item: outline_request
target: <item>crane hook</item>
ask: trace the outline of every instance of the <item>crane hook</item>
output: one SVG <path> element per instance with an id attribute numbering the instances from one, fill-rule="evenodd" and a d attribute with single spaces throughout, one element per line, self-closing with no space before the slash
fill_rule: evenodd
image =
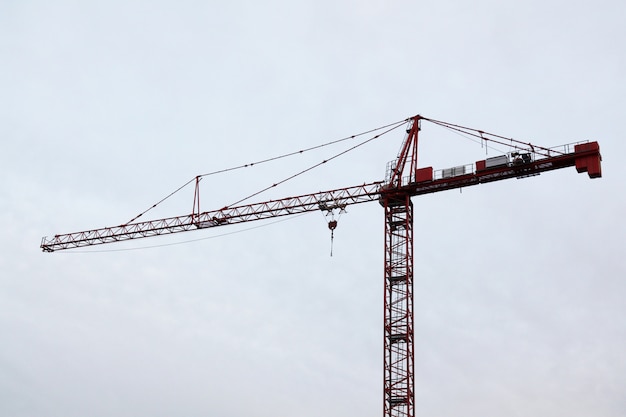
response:
<path id="1" fill-rule="evenodd" d="M 331 231 L 331 248 L 330 255 L 332 258 L 333 253 L 333 249 L 334 233 L 335 228 L 336 230 L 337 224 L 337 220 L 332 220 L 328 222 L 328 227 Z"/>

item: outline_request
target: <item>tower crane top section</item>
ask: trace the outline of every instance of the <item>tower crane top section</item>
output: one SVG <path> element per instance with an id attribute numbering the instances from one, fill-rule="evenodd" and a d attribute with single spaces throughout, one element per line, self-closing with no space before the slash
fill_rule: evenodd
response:
<path id="1" fill-rule="evenodd" d="M 338 207 L 344 208 L 349 205 L 398 197 L 415 196 L 512 178 L 522 178 L 539 175 L 544 172 L 574 166 L 579 173 L 587 172 L 590 178 L 602 177 L 600 148 L 598 142 L 581 142 L 553 148 L 546 148 L 460 126 L 423 117 L 418 115 L 407 120 L 406 135 L 396 159 L 388 164 L 385 180 L 366 183 L 360 185 L 243 205 L 202 212 L 194 210 L 191 214 L 148 221 L 126 223 L 118 226 L 94 229 L 42 238 L 40 248 L 45 252 L 84 247 L 134 239 L 208 228 L 232 224 L 321 210 L 328 211 Z M 427 121 L 479 139 L 488 143 L 496 143 L 512 148 L 510 152 L 468 164 L 435 170 L 431 167 L 418 168 L 418 138 L 422 121 Z"/>

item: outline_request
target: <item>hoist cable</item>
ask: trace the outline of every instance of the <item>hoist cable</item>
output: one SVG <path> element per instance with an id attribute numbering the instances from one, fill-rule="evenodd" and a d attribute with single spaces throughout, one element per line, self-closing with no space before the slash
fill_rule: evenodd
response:
<path id="1" fill-rule="evenodd" d="M 280 155 L 255 162 L 215 171 L 199 175 L 193 178 L 136 216 L 123 225 L 130 224 L 181 190 L 191 183 L 202 177 L 223 173 L 253 166 L 273 161 L 300 154 L 339 143 L 391 127 L 392 128 L 378 135 L 380 136 L 406 123 L 410 119 L 405 119 L 366 131 L 329 142 L 292 152 Z M 290 179 L 288 178 L 268 188 L 271 188 Z M 315 168 L 312 167 L 294 176 L 296 176 Z M 263 190 L 240 201 L 242 201 L 255 195 L 260 194 Z"/>
<path id="2" fill-rule="evenodd" d="M 476 129 L 427 118 L 423 118 L 423 120 L 429 121 L 435 124 L 473 136 L 482 139 L 482 140 L 495 142 L 502 145 L 510 147 L 517 147 L 517 145 L 513 145 L 513 142 L 520 145 L 529 146 L 533 152 L 538 153 L 544 156 L 549 156 L 553 152 L 562 154 L 564 153 L 556 150 L 534 145 L 530 143 L 523 142 L 512 138 L 509 138 L 491 133 Z M 500 140 L 510 141 L 510 145 L 506 143 Z M 492 137 L 491 139 L 482 135 L 488 135 Z M 536 152 L 538 148 L 543 152 Z M 501 140 L 493 139 L 497 138 Z"/>
<path id="3" fill-rule="evenodd" d="M 490 149 L 503 153 L 507 152 L 494 146 L 489 144 L 489 142 L 495 142 L 488 139 L 482 136 L 478 136 L 479 140 L 474 139 L 472 136 L 477 137 L 476 135 L 472 135 L 466 132 L 455 129 L 452 129 L 447 126 L 441 124 L 433 123 L 442 128 L 446 129 L 459 136 L 474 143 L 481 145 L 481 147 L 485 146 L 487 150 Z M 496 142 L 494 143 L 501 144 Z"/>
<path id="4" fill-rule="evenodd" d="M 311 166 L 288 177 L 280 181 L 262 189 L 239 200 L 224 208 L 232 207 L 241 203 L 270 189 L 282 184 L 288 181 L 314 169 L 349 152 L 374 140 L 385 134 L 386 134 L 403 125 L 401 124 L 390 128 L 387 130 L 370 138 L 339 153 L 331 157 Z"/>
<path id="5" fill-rule="evenodd" d="M 406 123 L 408 119 L 399 121 L 353 135 L 329 142 L 300 150 L 291 152 L 259 161 L 233 167 L 215 171 L 200 175 L 197 177 L 203 177 L 240 169 L 250 167 L 264 163 L 269 162 L 303 153 L 339 143 L 361 136 L 394 126 L 397 127 Z"/>
<path id="6" fill-rule="evenodd" d="M 130 224 L 146 213 L 154 208 L 164 201 L 166 200 L 181 190 L 189 184 L 195 180 L 195 178 L 193 178 L 183 185 L 165 197 L 161 199 L 161 200 L 154 204 L 149 208 L 142 212 L 126 223 L 124 225 Z"/>

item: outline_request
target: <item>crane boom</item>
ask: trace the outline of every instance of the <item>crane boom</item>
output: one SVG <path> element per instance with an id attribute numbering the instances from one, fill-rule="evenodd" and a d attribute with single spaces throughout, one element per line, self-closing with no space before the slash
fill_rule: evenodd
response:
<path id="1" fill-rule="evenodd" d="M 85 247 L 129 240 L 176 233 L 303 213 L 320 210 L 325 211 L 356 204 L 379 200 L 384 193 L 396 194 L 408 193 L 412 196 L 471 186 L 494 181 L 537 175 L 543 172 L 573 166 L 581 172 L 588 170 L 588 160 L 594 161 L 590 177 L 602 176 L 599 170 L 599 147 L 595 141 L 587 144 L 577 145 L 574 153 L 565 153 L 550 157 L 546 157 L 518 165 L 509 162 L 493 167 L 486 167 L 478 160 L 473 171 L 466 165 L 463 170 L 449 171 L 445 170 L 435 171 L 429 167 L 414 170 L 414 175 L 402 184 L 395 175 L 392 180 L 373 182 L 361 185 L 233 207 L 225 207 L 217 210 L 153 220 L 56 235 L 51 238 L 43 237 L 39 248 L 46 252 Z"/>
<path id="2" fill-rule="evenodd" d="M 72 233 L 56 235 L 50 239 L 43 237 L 41 245 L 42 251 L 49 252 L 65 249 L 77 248 L 181 232 L 265 219 L 320 210 L 328 211 L 337 208 L 344 208 L 348 205 L 368 202 L 379 198 L 382 181 L 357 186 L 321 192 L 251 204 L 232 207 L 225 207 L 221 209 L 199 213 L 148 221 L 139 222 Z"/>
<path id="3" fill-rule="evenodd" d="M 383 416 L 388 417 L 414 417 L 414 351 L 413 310 L 413 205 L 410 197 L 508 179 L 535 176 L 548 171 L 574 166 L 579 173 L 587 172 L 590 178 L 602 177 L 600 148 L 596 141 L 567 145 L 557 149 L 543 148 L 460 126 L 425 118 L 419 115 L 408 119 L 407 135 L 396 160 L 389 164 L 385 181 L 372 182 L 356 186 L 320 192 L 203 212 L 199 208 L 199 194 L 194 199 L 194 209 L 191 214 L 143 222 L 132 222 L 116 226 L 58 235 L 42 238 L 40 247 L 45 252 L 90 246 L 266 219 L 320 210 L 328 212 L 345 209 L 348 205 L 377 201 L 383 206 L 385 215 L 384 288 L 384 396 Z M 418 136 L 422 119 L 479 138 L 515 148 L 511 152 L 460 166 L 438 170 L 431 167 L 418 168 L 417 161 Z M 336 223 L 328 225 L 332 229 Z"/>

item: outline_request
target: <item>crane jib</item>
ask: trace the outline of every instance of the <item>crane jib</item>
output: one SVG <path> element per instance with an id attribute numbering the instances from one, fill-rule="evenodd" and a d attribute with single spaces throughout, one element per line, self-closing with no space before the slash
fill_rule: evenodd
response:
<path id="1" fill-rule="evenodd" d="M 72 233 L 56 235 L 50 239 L 46 237 L 42 238 L 40 247 L 45 252 L 84 247 L 213 227 L 321 210 L 325 211 L 371 201 L 381 201 L 381 195 L 406 194 L 413 196 L 442 191 L 512 178 L 522 178 L 537 175 L 544 172 L 576 165 L 578 172 L 587 172 L 591 178 L 601 177 L 601 158 L 597 141 L 574 146 L 575 152 L 519 163 L 509 162 L 487 168 L 484 161 L 477 161 L 475 170 L 457 175 L 455 170 L 441 170 L 439 179 L 430 167 L 417 169 L 413 176 L 403 183 L 391 184 L 379 182 L 263 202 L 195 214 L 141 222 Z"/>

